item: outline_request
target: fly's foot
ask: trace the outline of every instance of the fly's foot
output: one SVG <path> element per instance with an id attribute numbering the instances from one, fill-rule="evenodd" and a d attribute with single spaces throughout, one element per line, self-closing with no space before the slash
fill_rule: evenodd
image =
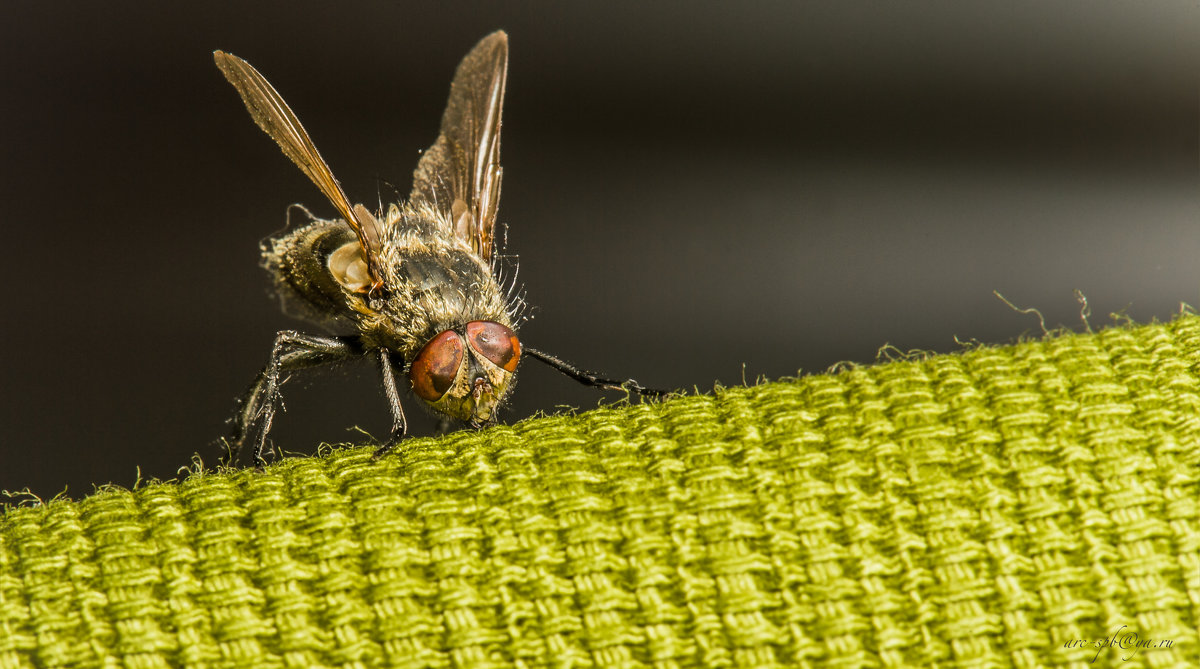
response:
<path id="1" fill-rule="evenodd" d="M 401 426 L 398 430 L 394 429 L 391 434 L 387 442 L 378 448 L 371 456 L 371 461 L 377 461 L 395 449 L 406 434 L 405 426 Z"/>

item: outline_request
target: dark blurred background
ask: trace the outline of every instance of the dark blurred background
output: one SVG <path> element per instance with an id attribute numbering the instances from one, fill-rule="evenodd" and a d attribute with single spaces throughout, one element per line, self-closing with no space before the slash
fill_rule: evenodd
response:
<path id="1" fill-rule="evenodd" d="M 1181 303 L 1200 304 L 1199 11 L 1194 2 L 816 3 L 331 3 L 9 2 L 0 12 L 0 106 L 5 295 L 0 353 L 0 488 L 82 496 L 96 484 L 174 475 L 198 451 L 211 463 L 236 398 L 265 361 L 274 331 L 302 325 L 281 315 L 258 263 L 258 240 L 283 226 L 287 204 L 299 202 L 328 217 L 334 210 L 256 126 L 211 61 L 214 48 L 234 52 L 256 65 L 288 99 L 353 200 L 373 205 L 390 182 L 406 192 L 419 152 L 434 140 L 454 66 L 480 37 L 500 27 L 510 34 L 511 58 L 503 143 L 505 178 L 501 213 L 536 317 L 522 329 L 523 340 L 583 365 L 658 386 L 697 388 L 820 371 L 839 361 L 872 362 L 880 346 L 955 351 L 955 337 L 999 344 L 1040 331 L 1035 317 L 1017 313 L 992 295 L 993 290 L 1059 324 L 1081 329 L 1076 288 L 1089 298 L 1095 327 L 1118 310 L 1139 321 L 1171 318 Z M 319 442 L 360 439 L 355 424 L 381 437 L 390 423 L 372 365 L 294 377 L 273 437 L 286 450 L 312 453 Z M 561 405 L 592 407 L 603 396 L 528 362 L 507 421 Z M 418 434 L 430 428 L 409 401 Z"/>

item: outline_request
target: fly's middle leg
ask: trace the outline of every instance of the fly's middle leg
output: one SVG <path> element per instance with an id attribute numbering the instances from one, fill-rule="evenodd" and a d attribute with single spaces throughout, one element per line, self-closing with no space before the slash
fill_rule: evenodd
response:
<path id="1" fill-rule="evenodd" d="M 266 440 L 281 402 L 280 387 L 284 381 L 283 374 L 291 371 L 338 362 L 363 355 L 362 348 L 356 337 L 333 337 L 310 335 L 291 330 L 277 332 L 269 360 L 240 402 L 238 411 L 232 419 L 233 429 L 227 444 L 226 464 L 233 464 L 244 447 L 252 443 L 256 467 L 262 469 L 266 464 Z"/>

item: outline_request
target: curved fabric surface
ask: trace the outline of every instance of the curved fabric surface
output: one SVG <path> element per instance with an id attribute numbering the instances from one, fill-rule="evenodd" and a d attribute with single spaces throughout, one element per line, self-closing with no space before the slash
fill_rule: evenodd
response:
<path id="1" fill-rule="evenodd" d="M 365 447 L 337 449 L 322 457 L 287 459 L 261 472 L 202 473 L 186 479 L 8 511 L 0 520 L 0 667 L 257 667 L 526 667 L 1197 666 L 1200 622 L 1200 317 L 1183 316 L 1169 323 L 1120 328 L 859 368 L 646 405 L 622 406 L 409 442 L 376 464 Z"/>

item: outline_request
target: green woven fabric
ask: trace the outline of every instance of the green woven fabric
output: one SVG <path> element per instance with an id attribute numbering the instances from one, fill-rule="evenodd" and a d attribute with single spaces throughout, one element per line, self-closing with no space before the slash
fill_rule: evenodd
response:
<path id="1" fill-rule="evenodd" d="M 176 667 L 530 667 L 1197 666 L 1200 656 L 1200 318 L 1185 315 L 1169 323 L 1121 328 L 853 369 L 647 405 L 620 406 L 406 443 L 399 453 L 375 463 L 362 446 L 281 462 L 262 472 L 201 473 L 182 480 L 12 510 L 0 518 L 0 668 L 33 666 Z"/>

